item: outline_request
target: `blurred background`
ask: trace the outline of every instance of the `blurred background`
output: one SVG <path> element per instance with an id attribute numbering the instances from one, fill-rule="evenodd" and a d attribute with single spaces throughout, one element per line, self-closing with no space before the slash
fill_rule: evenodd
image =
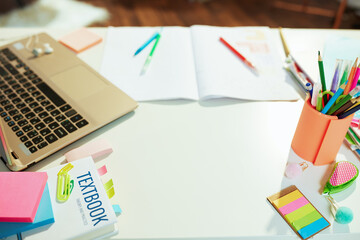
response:
<path id="1" fill-rule="evenodd" d="M 224 26 L 261 26 L 297 28 L 327 28 L 360 29 L 360 0 L 236 0 L 0 0 L 0 27 L 72 27 L 89 26 L 93 27 L 120 26 L 189 26 L 197 24 Z"/>

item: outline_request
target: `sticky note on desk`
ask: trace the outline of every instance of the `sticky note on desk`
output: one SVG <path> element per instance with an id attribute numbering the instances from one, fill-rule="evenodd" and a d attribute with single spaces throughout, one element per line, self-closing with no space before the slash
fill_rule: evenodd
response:
<path id="1" fill-rule="evenodd" d="M 0 222 L 33 222 L 48 178 L 47 173 L 43 172 L 0 172 Z"/>
<path id="2" fill-rule="evenodd" d="M 268 200 L 278 212 L 281 216 L 301 239 L 307 239 L 313 236 L 331 225 L 312 204 L 308 200 L 300 191 L 297 187 L 293 185 L 267 198 Z"/>
<path id="3" fill-rule="evenodd" d="M 59 42 L 66 46 L 77 53 L 79 53 L 101 42 L 102 41 L 102 37 L 96 34 L 85 28 L 80 28 L 82 29 L 77 30 L 66 35 L 59 39 Z"/>

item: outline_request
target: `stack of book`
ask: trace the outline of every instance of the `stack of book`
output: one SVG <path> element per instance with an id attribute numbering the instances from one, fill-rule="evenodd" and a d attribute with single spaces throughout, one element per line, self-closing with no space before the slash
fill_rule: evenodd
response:
<path id="1" fill-rule="evenodd" d="M 26 239 L 97 239 L 111 236 L 117 233 L 117 229 L 116 225 L 117 219 L 111 205 L 94 163 L 91 157 L 72 162 L 73 168 L 68 172 L 73 183 L 73 188 L 69 197 L 66 201 L 59 201 L 57 198 L 57 185 L 58 173 L 65 166 L 59 166 L 44 172 L 0 172 L 0 189 L 1 193 L 0 204 L 0 239 L 7 237 L 11 239 L 21 238 Z"/>

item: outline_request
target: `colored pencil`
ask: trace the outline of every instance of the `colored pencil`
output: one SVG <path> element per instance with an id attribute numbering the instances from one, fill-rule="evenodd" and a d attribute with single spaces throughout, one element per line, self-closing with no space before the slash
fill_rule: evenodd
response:
<path id="1" fill-rule="evenodd" d="M 339 109 L 332 114 L 333 115 L 339 115 L 346 111 L 351 109 L 352 107 L 358 103 L 360 103 L 360 97 L 358 97 L 353 99 L 352 99 L 339 108 Z"/>
<path id="2" fill-rule="evenodd" d="M 330 99 L 322 110 L 321 113 L 326 114 L 330 108 L 335 102 L 336 100 L 343 92 L 346 84 L 342 84 L 339 88 L 335 93 L 333 97 Z"/>
<path id="3" fill-rule="evenodd" d="M 357 106 L 339 115 L 338 114 L 338 119 L 342 119 L 345 118 L 350 115 L 354 113 L 359 110 L 360 110 L 360 105 L 357 105 Z"/>
<path id="4" fill-rule="evenodd" d="M 357 69 L 353 79 L 351 90 L 355 88 L 358 82 L 360 75 L 360 62 L 357 67 Z"/>
<path id="5" fill-rule="evenodd" d="M 322 91 L 326 91 L 327 87 L 326 89 L 326 84 L 324 70 L 323 62 L 322 58 L 320 54 L 320 51 L 318 51 L 318 63 L 320 75 L 321 85 L 322 83 Z"/>
<path id="6" fill-rule="evenodd" d="M 337 59 L 336 61 L 334 74 L 333 76 L 331 88 L 330 90 L 334 93 L 335 93 L 338 87 L 339 79 L 340 72 L 343 60 L 341 59 Z"/>
<path id="7" fill-rule="evenodd" d="M 225 40 L 224 38 L 220 37 L 220 41 L 229 49 L 243 61 L 243 63 L 256 73 L 258 73 L 258 72 L 255 66 L 249 61 L 238 51 Z"/>
<path id="8" fill-rule="evenodd" d="M 331 115 L 342 106 L 346 103 L 351 100 L 354 95 L 360 90 L 360 87 L 357 87 L 354 89 L 348 94 L 337 103 L 329 109 L 329 110 L 327 114 Z"/>
<path id="9" fill-rule="evenodd" d="M 351 88 L 354 76 L 356 71 L 358 58 L 357 57 L 352 67 L 348 78 L 348 82 L 344 90 L 344 95 L 347 95 L 349 92 Z"/>

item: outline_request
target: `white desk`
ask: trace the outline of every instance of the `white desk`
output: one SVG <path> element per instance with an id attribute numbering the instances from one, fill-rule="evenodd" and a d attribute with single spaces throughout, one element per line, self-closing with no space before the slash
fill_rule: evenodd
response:
<path id="1" fill-rule="evenodd" d="M 329 166 L 308 168 L 300 179 L 290 181 L 283 176 L 284 169 L 288 160 L 294 161 L 298 158 L 290 151 L 290 145 L 304 101 L 292 102 L 251 102 L 227 99 L 221 99 L 202 102 L 187 101 L 142 102 L 136 111 L 108 125 L 53 155 L 28 170 L 38 171 L 59 165 L 65 152 L 95 139 L 104 138 L 112 143 L 114 152 L 100 163 L 106 163 L 116 186 L 116 194 L 111 202 L 119 203 L 124 212 L 118 219 L 119 234 L 115 238 L 122 239 L 145 238 L 209 238 L 264 239 L 299 239 L 267 201 L 266 197 L 291 184 L 297 185 L 300 189 L 328 220 L 333 221 L 329 211 L 329 205 L 319 193 L 327 177 L 323 175 Z M 310 72 L 316 79 L 316 51 L 321 49 L 326 36 L 333 33 L 360 38 L 360 31 L 304 30 L 295 30 L 285 29 L 284 33 L 292 53 L 299 56 L 312 51 L 314 55 L 314 61 L 306 65 L 312 66 Z M 351 190 L 355 191 L 340 203 L 353 209 L 355 217 L 352 223 L 348 225 L 333 224 L 331 228 L 317 235 L 315 239 L 360 239 L 360 189 L 354 185 Z M 96 69 L 100 70 L 103 43 L 78 55 Z M 16 36 L 37 32 L 44 29 L 1 29 L 2 36 Z M 347 147 L 342 146 L 340 152 L 360 168 L 360 162 Z M 70 31 L 68 30 L 51 29 L 46 31 L 57 38 Z M 107 29 L 92 29 L 105 37 Z M 8 170 L 0 163 L 0 171 Z M 280 40 L 278 50 L 282 52 Z M 276 29 L 273 34 L 278 36 Z"/>

